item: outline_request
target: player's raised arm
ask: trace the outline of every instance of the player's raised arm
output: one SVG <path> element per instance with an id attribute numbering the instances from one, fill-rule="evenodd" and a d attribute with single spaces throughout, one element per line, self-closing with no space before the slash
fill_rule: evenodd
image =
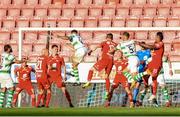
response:
<path id="1" fill-rule="evenodd" d="M 97 50 L 98 48 L 102 48 L 102 44 L 101 44 L 99 45 L 98 45 L 93 48 L 89 50 L 88 55 L 91 55 L 92 52 Z"/>

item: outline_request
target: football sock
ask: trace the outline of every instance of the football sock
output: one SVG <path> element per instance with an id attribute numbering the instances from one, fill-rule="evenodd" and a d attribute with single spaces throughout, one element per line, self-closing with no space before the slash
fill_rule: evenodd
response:
<path id="1" fill-rule="evenodd" d="M 0 107 L 4 106 L 3 105 L 5 96 L 5 92 L 0 92 Z"/>
<path id="2" fill-rule="evenodd" d="M 91 81 L 93 74 L 93 70 L 89 70 L 88 77 L 88 81 Z"/>
<path id="3" fill-rule="evenodd" d="M 11 106 L 13 97 L 14 91 L 10 90 L 8 90 L 8 95 L 6 103 L 6 106 L 10 107 Z"/>
<path id="4" fill-rule="evenodd" d="M 138 88 L 135 88 L 133 92 L 133 102 L 136 103 L 137 97 L 138 96 L 139 90 Z"/>
<path id="5" fill-rule="evenodd" d="M 49 105 L 49 104 L 51 97 L 51 92 L 49 93 L 47 93 L 46 106 L 47 108 Z"/>
<path id="6" fill-rule="evenodd" d="M 162 89 L 163 95 L 164 95 L 164 99 L 167 101 L 169 101 L 170 97 L 168 93 L 168 91 L 166 87 Z"/>
<path id="7" fill-rule="evenodd" d="M 105 79 L 106 83 L 106 92 L 108 92 L 109 94 L 110 86 L 110 82 L 109 78 L 107 78 Z"/>

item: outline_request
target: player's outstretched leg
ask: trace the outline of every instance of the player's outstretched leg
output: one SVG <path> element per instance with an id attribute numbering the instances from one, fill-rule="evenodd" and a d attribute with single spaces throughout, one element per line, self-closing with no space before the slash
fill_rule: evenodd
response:
<path id="1" fill-rule="evenodd" d="M 3 106 L 4 101 L 5 97 L 6 88 L 2 88 L 0 94 L 0 108 L 4 107 Z"/>
<path id="2" fill-rule="evenodd" d="M 12 103 L 14 91 L 14 87 L 11 88 L 7 91 L 8 95 L 6 103 L 6 108 L 11 108 L 12 107 Z"/>
<path id="3" fill-rule="evenodd" d="M 62 89 L 62 91 L 66 98 L 69 104 L 69 107 L 74 107 L 71 101 L 71 98 L 69 93 L 65 87 L 60 88 Z"/>
<path id="4" fill-rule="evenodd" d="M 93 76 L 93 74 L 95 70 L 94 66 L 93 68 L 90 69 L 88 75 L 88 79 L 87 77 L 88 82 L 85 84 L 84 84 L 82 88 L 85 88 L 90 86 L 90 82 Z"/>

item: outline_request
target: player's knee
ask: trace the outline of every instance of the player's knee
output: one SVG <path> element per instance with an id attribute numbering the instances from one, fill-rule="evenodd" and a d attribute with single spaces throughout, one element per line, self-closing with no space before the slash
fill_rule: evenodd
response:
<path id="1" fill-rule="evenodd" d="M 49 89 L 48 88 L 47 93 L 51 93 L 51 90 Z"/>
<path id="2" fill-rule="evenodd" d="M 35 98 L 35 94 L 32 94 L 31 97 L 33 100 Z"/>
<path id="3" fill-rule="evenodd" d="M 44 93 L 44 90 L 40 90 L 39 89 L 38 94 L 40 94 L 40 95 Z"/>

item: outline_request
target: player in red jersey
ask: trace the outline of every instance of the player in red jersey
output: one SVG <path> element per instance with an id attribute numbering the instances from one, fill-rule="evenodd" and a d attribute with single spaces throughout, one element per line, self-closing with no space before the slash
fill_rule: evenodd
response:
<path id="1" fill-rule="evenodd" d="M 152 82 L 153 80 L 152 87 L 152 96 L 148 99 L 150 100 L 154 100 L 156 98 L 157 86 L 158 82 L 157 84 L 157 78 L 160 71 L 162 67 L 162 59 L 164 52 L 163 33 L 161 32 L 157 32 L 156 37 L 156 39 L 153 45 L 147 44 L 145 44 L 137 42 L 140 46 L 153 50 L 152 59 L 147 66 L 147 70 L 144 72 L 139 74 L 142 74 L 138 76 L 147 75 L 152 76 Z M 144 81 L 145 86 L 148 87 L 148 81 L 149 77 L 147 77 L 143 79 Z"/>
<path id="2" fill-rule="evenodd" d="M 41 57 L 40 55 L 37 60 L 36 71 L 36 75 L 38 87 L 38 98 L 36 106 L 39 107 L 40 107 L 40 103 L 42 99 L 44 102 L 43 95 L 45 95 L 45 90 L 46 92 L 46 100 L 45 107 L 49 107 L 50 97 L 51 99 L 51 93 L 50 84 L 47 77 L 48 60 L 48 56 L 49 54 L 48 49 L 43 49 L 41 53 Z M 44 106 L 44 103 L 43 104 Z"/>
<path id="3" fill-rule="evenodd" d="M 16 87 L 13 99 L 12 106 L 15 107 L 16 107 L 16 103 L 18 98 L 19 93 L 23 90 L 26 90 L 29 95 L 31 96 L 32 104 L 33 108 L 35 105 L 35 95 L 33 87 L 31 81 L 31 72 L 35 72 L 35 71 L 32 67 L 27 65 L 27 58 L 23 58 L 21 65 L 21 67 L 17 67 L 14 71 L 16 76 L 18 76 L 18 82 L 19 82 Z"/>
<path id="4" fill-rule="evenodd" d="M 129 98 L 130 103 L 130 107 L 133 107 L 134 106 L 133 102 L 132 93 L 131 93 L 129 84 L 127 78 L 124 76 L 123 71 L 127 69 L 128 64 L 128 60 L 123 58 L 123 56 L 121 52 L 116 52 L 121 54 L 115 54 L 119 56 L 115 57 L 117 56 L 114 57 L 118 59 L 116 60 L 114 60 L 114 64 L 116 69 L 116 73 L 115 77 L 113 81 L 113 86 L 112 84 L 111 89 L 108 95 L 108 99 L 106 105 L 106 106 L 110 106 L 110 102 L 113 94 L 113 91 L 120 85 L 118 84 L 122 84 L 123 87 L 127 93 Z"/>
<path id="5" fill-rule="evenodd" d="M 66 97 L 70 107 L 73 107 L 73 103 L 72 105 L 70 95 L 66 88 L 65 84 L 61 75 L 61 69 L 63 69 L 64 77 L 66 81 L 66 70 L 65 63 L 63 57 L 62 57 L 58 55 L 58 46 L 56 45 L 52 45 L 52 49 L 51 56 L 49 56 L 48 61 L 48 72 L 50 84 L 55 83 L 57 87 L 61 89 L 63 93 Z"/>
<path id="6" fill-rule="evenodd" d="M 102 58 L 99 60 L 97 62 L 89 71 L 88 78 L 88 82 L 82 87 L 84 88 L 90 86 L 90 82 L 92 78 L 94 72 L 99 71 L 97 72 L 101 72 L 104 68 L 105 69 L 105 73 L 106 89 L 106 96 L 109 93 L 110 85 L 109 75 L 112 69 L 113 63 L 113 56 L 117 45 L 114 41 L 113 43 L 113 35 L 112 33 L 108 33 L 106 37 L 106 41 L 103 42 L 98 46 L 89 52 L 89 55 L 98 48 L 102 48 Z"/>

